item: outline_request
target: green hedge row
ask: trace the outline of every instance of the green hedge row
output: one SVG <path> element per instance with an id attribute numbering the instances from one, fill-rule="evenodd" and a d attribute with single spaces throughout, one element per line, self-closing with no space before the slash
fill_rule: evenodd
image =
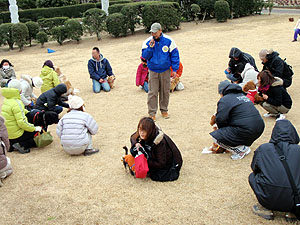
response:
<path id="1" fill-rule="evenodd" d="M 81 4 L 66 6 L 59 7 L 43 8 L 28 9 L 24 10 L 19 10 L 19 16 L 20 22 L 35 21 L 39 19 L 46 18 L 60 17 L 77 18 L 82 17 L 82 14 L 87 10 L 91 8 L 101 8 L 101 3 L 87 3 L 85 4 Z M 0 15 L 0 23 L 9 23 L 10 21 L 10 13 L 11 12 L 7 11 L 5 12 L 1 12 Z M 110 1 L 110 5 L 118 4 L 122 3 L 123 4 L 133 2 L 130 0 L 116 0 L 114 1 Z"/>

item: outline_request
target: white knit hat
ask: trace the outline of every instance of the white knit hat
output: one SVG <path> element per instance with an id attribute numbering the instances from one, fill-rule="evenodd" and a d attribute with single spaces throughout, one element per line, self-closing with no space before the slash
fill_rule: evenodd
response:
<path id="1" fill-rule="evenodd" d="M 69 95 L 68 98 L 68 103 L 70 108 L 73 109 L 79 109 L 82 105 L 83 107 L 84 102 L 82 98 L 77 96 Z"/>
<path id="2" fill-rule="evenodd" d="M 16 79 L 11 79 L 13 80 L 10 80 L 8 84 L 8 88 L 14 88 L 19 90 L 20 92 L 22 90 L 21 86 L 21 82 L 20 81 Z"/>
<path id="3" fill-rule="evenodd" d="M 39 88 L 41 88 L 43 83 L 43 80 L 39 77 L 33 77 L 32 80 L 34 87 Z"/>

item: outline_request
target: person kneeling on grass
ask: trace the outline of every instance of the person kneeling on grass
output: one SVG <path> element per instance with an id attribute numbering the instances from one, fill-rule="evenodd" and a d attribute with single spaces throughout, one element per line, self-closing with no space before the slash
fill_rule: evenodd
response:
<path id="1" fill-rule="evenodd" d="M 141 58 L 141 62 L 138 67 L 136 75 L 136 86 L 141 88 L 142 89 L 147 93 L 148 93 L 148 80 L 149 70 L 147 66 L 147 60 L 142 57 L 139 58 Z"/>
<path id="2" fill-rule="evenodd" d="M 260 205 L 253 205 L 253 212 L 257 215 L 269 220 L 274 220 L 274 211 L 288 212 L 285 215 L 286 220 L 293 221 L 297 220 L 295 215 L 294 215 L 296 202 L 294 196 L 292 187 L 286 170 L 281 159 L 285 160 L 288 166 L 293 179 L 298 191 L 300 187 L 300 154 L 299 137 L 295 128 L 290 121 L 283 119 L 277 119 L 276 123 L 273 129 L 270 141 L 258 147 L 254 154 L 251 166 L 253 172 L 249 176 L 249 183 L 256 196 L 257 199 Z M 286 156 L 284 159 L 280 157 L 282 153 Z M 283 152 L 279 154 L 280 149 Z"/>
<path id="3" fill-rule="evenodd" d="M 291 108 L 292 104 L 292 100 L 290 96 L 283 86 L 283 82 L 281 78 L 277 77 L 273 77 L 273 75 L 267 70 L 263 70 L 265 71 L 260 72 L 257 77 L 258 79 L 258 83 L 259 89 L 258 87 L 259 94 L 263 97 L 264 101 L 261 105 L 268 113 L 264 114 L 264 117 L 277 117 L 281 116 L 285 116 L 281 114 L 285 114 L 288 113 Z"/>
<path id="4" fill-rule="evenodd" d="M 1 89 L 3 97 L 5 98 L 2 107 L 1 115 L 5 118 L 5 124 L 7 128 L 10 143 L 10 147 L 9 151 L 13 151 L 16 150 L 23 154 L 25 153 L 29 153 L 31 147 L 36 147 L 36 142 L 35 144 L 34 138 L 37 132 L 41 132 L 42 128 L 39 126 L 35 126 L 29 123 L 25 115 L 29 112 L 24 108 L 24 104 L 22 103 L 20 94 L 22 90 L 20 81 L 16 79 L 12 79 L 8 84 L 8 88 L 3 88 Z"/>
<path id="5" fill-rule="evenodd" d="M 250 147 L 255 140 L 261 136 L 265 127 L 264 122 L 258 111 L 250 100 L 250 99 L 245 96 L 240 86 L 236 84 L 232 84 L 227 80 L 220 82 L 218 87 L 218 91 L 221 97 L 218 103 L 216 117 L 216 122 L 218 129 L 210 133 L 214 140 L 214 143 L 220 146 L 220 147 L 233 153 L 231 157 L 234 161 L 242 158 L 251 152 Z"/>
<path id="6" fill-rule="evenodd" d="M 179 172 L 183 163 L 180 151 L 172 140 L 158 128 L 152 118 L 148 117 L 143 117 L 139 122 L 137 130 L 130 138 L 131 144 L 132 145 L 130 150 L 132 157 L 135 157 L 140 150 L 146 156 L 148 164 L 149 170 L 150 178 L 155 181 L 168 181 L 177 180 L 179 176 Z M 169 169 L 173 168 L 175 173 L 171 173 Z"/>
<path id="7" fill-rule="evenodd" d="M 70 107 L 68 113 L 61 118 L 57 126 L 56 132 L 61 141 L 61 144 L 65 152 L 71 155 L 81 155 L 79 154 L 90 155 L 99 152 L 99 149 L 94 149 L 92 143 L 92 135 L 96 134 L 98 130 L 98 126 L 96 121 L 94 120 L 92 116 L 85 112 L 84 102 L 82 98 L 75 96 L 69 95 L 68 99 Z"/>
<path id="8" fill-rule="evenodd" d="M 7 151 L 10 147 L 9 139 L 8 136 L 7 129 L 4 123 L 5 123 L 5 119 L 1 116 L 0 117 L 0 187 L 3 185 L 1 180 L 11 175 L 13 171 L 11 164 L 11 161 L 9 157 L 7 157 Z"/>
<path id="9" fill-rule="evenodd" d="M 111 65 L 110 65 L 109 61 L 100 54 L 100 51 L 98 47 L 94 47 L 92 51 L 92 57 L 88 62 L 88 70 L 93 83 L 93 92 L 96 93 L 100 93 L 101 89 L 102 89 L 106 92 L 110 92 L 111 88 L 107 80 L 108 75 L 109 77 L 114 76 Z"/>
<path id="10" fill-rule="evenodd" d="M 36 109 L 47 111 L 53 111 L 59 114 L 63 111 L 63 107 L 68 108 L 69 108 L 69 104 L 63 102 L 61 98 L 62 95 L 67 92 L 67 88 L 65 84 L 60 84 L 55 87 L 41 94 L 38 98 L 34 107 Z"/>

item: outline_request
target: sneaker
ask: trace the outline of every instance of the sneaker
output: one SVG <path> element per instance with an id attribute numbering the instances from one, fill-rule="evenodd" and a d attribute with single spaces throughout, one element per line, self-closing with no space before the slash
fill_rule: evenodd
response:
<path id="1" fill-rule="evenodd" d="M 285 215 L 285 220 L 288 222 L 296 222 L 297 220 L 297 219 L 296 215 L 290 212 L 287 212 Z"/>
<path id="2" fill-rule="evenodd" d="M 270 220 L 274 220 L 274 213 L 272 211 L 265 208 L 260 205 L 254 205 L 252 208 L 253 213 L 265 219 Z"/>
<path id="3" fill-rule="evenodd" d="M 267 114 L 262 115 L 267 118 L 270 117 L 276 117 L 280 114 L 265 113 Z"/>
<path id="4" fill-rule="evenodd" d="M 169 119 L 170 117 L 168 113 L 169 112 L 163 112 L 161 113 L 163 118 L 165 119 Z"/>
<path id="5" fill-rule="evenodd" d="M 283 120 L 287 117 L 283 114 L 279 114 L 276 118 L 277 118 L 276 121 L 279 120 Z"/>
<path id="6" fill-rule="evenodd" d="M 84 156 L 88 156 L 99 152 L 99 149 L 86 149 L 83 154 Z"/>
<path id="7" fill-rule="evenodd" d="M 154 116 L 149 116 L 155 123 L 156 121 L 156 117 Z"/>
<path id="8" fill-rule="evenodd" d="M 242 152 L 238 154 L 233 154 L 231 157 L 232 160 L 238 160 L 242 159 L 251 152 L 251 151 L 250 147 L 244 146 Z"/>
<path id="9" fill-rule="evenodd" d="M 293 41 L 292 39 L 292 42 L 296 42 L 298 41 L 294 39 Z"/>
<path id="10" fill-rule="evenodd" d="M 26 149 L 19 144 L 20 143 L 16 143 L 12 145 L 13 149 L 19 151 L 21 154 L 25 154 L 30 152 L 30 151 L 29 147 L 28 149 Z"/>

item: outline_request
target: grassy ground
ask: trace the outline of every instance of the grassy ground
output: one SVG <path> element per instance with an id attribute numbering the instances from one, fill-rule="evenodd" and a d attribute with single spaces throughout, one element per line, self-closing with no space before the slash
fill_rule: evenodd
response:
<path id="1" fill-rule="evenodd" d="M 229 49 L 234 46 L 253 55 L 259 68 L 262 68 L 257 53 L 263 48 L 272 48 L 280 52 L 282 58 L 286 58 L 293 67 L 295 73 L 293 86 L 288 89 L 293 99 L 293 107 L 287 117 L 298 129 L 300 125 L 299 112 L 299 98 L 298 94 L 300 66 L 300 43 L 291 43 L 294 24 L 288 22 L 289 15 L 263 15 L 243 18 L 222 23 L 211 21 L 196 25 L 192 23 L 182 24 L 181 30 L 175 31 L 168 34 L 176 41 L 184 68 L 182 80 L 186 90 L 171 94 L 169 107 L 171 118 L 165 121 L 158 113 L 157 122 L 174 141 L 182 152 L 184 163 L 179 180 L 175 182 L 163 183 L 153 182 L 149 179 L 134 179 L 123 167 L 119 159 L 123 154 L 122 145 L 129 145 L 129 137 L 135 130 L 140 118 L 147 115 L 146 94 L 135 86 L 135 75 L 141 52 L 141 44 L 149 35 L 142 32 L 123 38 L 113 39 L 105 35 L 99 43 L 93 38 L 84 40 L 78 45 L 72 42 L 60 46 L 56 43 L 49 43 L 45 46 L 58 51 L 53 54 L 47 54 L 45 49 L 38 46 L 26 48 L 23 52 L 0 50 L 1 58 L 8 58 L 13 62 L 18 78 L 22 74 L 39 75 L 43 62 L 50 58 L 68 77 L 76 88 L 80 88 L 80 95 L 85 101 L 87 110 L 97 121 L 100 127 L 99 132 L 93 139 L 95 147 L 101 148 L 101 153 L 88 157 L 72 157 L 63 152 L 55 133 L 56 126 L 51 126 L 50 130 L 54 136 L 54 143 L 43 149 L 32 149 L 30 154 L 9 153 L 14 169 L 14 174 L 4 181 L 5 186 L 0 189 L 0 207 L 1 215 L 0 224 L 6 225 L 13 224 L 285 224 L 281 214 L 272 222 L 266 221 L 252 214 L 251 207 L 257 201 L 248 183 L 253 152 L 260 144 L 268 142 L 275 120 L 269 118 L 265 119 L 266 128 L 263 134 L 251 147 L 253 151 L 241 161 L 232 161 L 229 154 L 217 155 L 202 155 L 201 150 L 211 144 L 209 119 L 216 109 L 216 103 L 219 98 L 217 91 L 217 84 L 226 78 L 223 72 L 227 66 Z M 104 56 L 108 58 L 117 77 L 116 88 L 109 93 L 92 94 L 92 83 L 87 72 L 87 62 L 91 55 L 91 48 L 98 45 Z M 266 112 L 257 106 L 261 114 Z M 0 105 L 4 99 L 0 97 Z"/>

